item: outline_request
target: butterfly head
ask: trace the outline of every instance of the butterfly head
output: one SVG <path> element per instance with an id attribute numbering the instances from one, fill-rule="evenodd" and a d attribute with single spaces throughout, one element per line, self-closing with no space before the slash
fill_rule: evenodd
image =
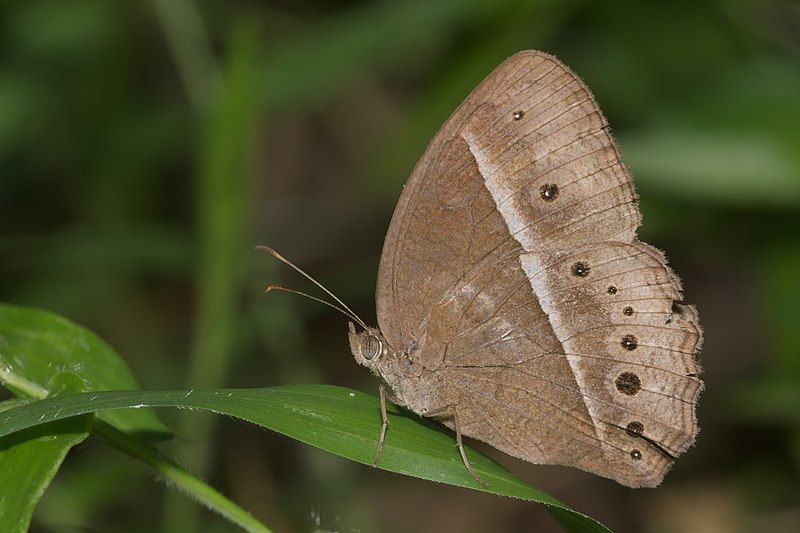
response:
<path id="1" fill-rule="evenodd" d="M 356 331 L 355 325 L 351 322 L 349 325 L 349 334 L 348 334 L 351 350 L 356 360 L 356 362 L 373 370 L 379 364 L 380 360 L 388 354 L 389 348 L 378 328 L 368 328 L 360 332 Z"/>

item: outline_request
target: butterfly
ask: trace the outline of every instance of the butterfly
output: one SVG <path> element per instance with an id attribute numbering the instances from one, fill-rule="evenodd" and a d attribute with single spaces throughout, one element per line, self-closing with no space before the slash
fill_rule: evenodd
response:
<path id="1" fill-rule="evenodd" d="M 386 399 L 453 428 L 465 467 L 479 481 L 463 451 L 462 436 L 470 436 L 529 463 L 573 466 L 635 488 L 658 486 L 676 459 L 694 443 L 698 430 L 695 407 L 703 387 L 697 355 L 703 337 L 695 306 L 682 304 L 682 286 L 661 252 L 635 237 L 642 220 L 633 183 L 596 100 L 581 79 L 555 57 L 538 51 L 522 51 L 503 62 L 465 99 L 433 138 L 405 186 L 392 217 L 381 256 L 376 293 L 378 327 L 370 327 L 323 286 L 352 319 L 348 339 L 355 360 L 379 377 L 383 424 L 376 444 L 376 465 L 387 432 Z M 272 249 L 264 249 L 291 265 Z"/>

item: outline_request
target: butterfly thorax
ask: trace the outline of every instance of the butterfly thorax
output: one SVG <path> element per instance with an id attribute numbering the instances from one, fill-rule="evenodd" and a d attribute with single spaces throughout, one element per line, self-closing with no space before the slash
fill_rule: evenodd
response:
<path id="1" fill-rule="evenodd" d="M 418 354 L 413 350 L 414 342 L 400 351 L 390 346 L 378 328 L 368 328 L 361 332 L 356 332 L 355 327 L 351 322 L 350 326 L 349 339 L 351 350 L 357 363 L 367 367 L 390 387 L 390 397 L 393 402 L 408 408 L 417 413 L 423 415 L 435 409 L 433 400 L 441 380 L 432 372 L 419 363 Z"/>

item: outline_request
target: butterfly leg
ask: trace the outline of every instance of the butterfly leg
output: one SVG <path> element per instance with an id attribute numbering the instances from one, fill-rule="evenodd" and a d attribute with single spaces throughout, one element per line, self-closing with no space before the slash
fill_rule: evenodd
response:
<path id="1" fill-rule="evenodd" d="M 456 443 L 465 466 L 472 477 L 480 484 L 484 487 L 488 487 L 488 483 L 479 477 L 474 471 L 466 455 L 463 444 L 460 424 L 457 411 L 453 411 L 453 422 L 456 435 Z"/>
<path id="2" fill-rule="evenodd" d="M 382 425 L 375 456 L 373 462 L 373 467 L 377 467 L 379 462 L 385 437 L 389 422 L 386 407 L 386 396 L 385 387 L 382 382 L 379 387 L 380 399 L 380 405 L 382 421 Z"/>

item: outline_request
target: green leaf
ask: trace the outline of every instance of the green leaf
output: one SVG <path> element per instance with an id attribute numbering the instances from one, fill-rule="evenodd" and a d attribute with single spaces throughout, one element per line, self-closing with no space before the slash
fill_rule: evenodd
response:
<path id="1" fill-rule="evenodd" d="M 91 424 L 91 416 L 82 416 L 40 425 L 0 438 L 0 531 L 14 532 L 27 530 L 35 507 L 52 480 L 69 450 L 87 438 Z M 83 383 L 75 376 L 68 374 L 56 376 L 50 385 L 54 395 L 65 391 L 74 392 L 83 390 Z M 7 407 L 14 408 L 25 404 L 23 400 L 9 400 L 0 404 L 0 412 Z"/>
<path id="2" fill-rule="evenodd" d="M 49 380 L 58 374 L 68 372 L 77 376 L 83 381 L 86 390 L 134 389 L 138 387 L 128 367 L 109 345 L 88 330 L 52 313 L 37 309 L 0 304 L 0 384 L 19 395 L 41 397 L 48 395 Z M 163 437 L 171 433 L 150 410 L 104 412 L 100 417 L 119 429 L 126 432 Z"/>
<path id="3" fill-rule="evenodd" d="M 45 311 L 0 304 L 0 383 L 13 392 L 26 397 L 42 398 L 56 391 L 47 377 L 68 368 L 75 385 L 87 390 L 100 390 L 114 388 L 135 388 L 136 384 L 127 366 L 106 343 L 87 330 L 67 320 Z M 203 505 L 249 531 L 269 531 L 266 527 L 214 489 L 160 454 L 148 440 L 136 437 L 164 437 L 170 431 L 161 424 L 153 412 L 146 410 L 126 410 L 100 413 L 92 430 L 118 450 L 146 463 L 174 487 L 190 496 Z M 4 498 L 13 488 L 0 485 L 0 508 Z M 12 484 L 15 480 L 16 472 L 4 478 Z M 58 467 L 57 463 L 52 470 L 53 475 Z M 0 412 L 10 406 L 3 405 Z"/>
<path id="4" fill-rule="evenodd" d="M 168 406 L 212 411 L 249 421 L 311 445 L 363 464 L 371 464 L 380 428 L 379 404 L 377 398 L 344 388 L 321 385 L 307 385 L 256 389 L 152 392 L 148 391 L 121 391 L 97 392 L 49 398 L 0 413 L 0 436 L 63 418 L 112 409 Z M 464 467 L 452 437 L 440 431 L 437 426 L 395 406 L 390 406 L 389 413 L 390 422 L 380 463 L 382 469 L 438 482 L 541 503 L 563 527 L 571 531 L 609 531 L 605 527 L 589 517 L 573 510 L 544 492 L 524 483 L 487 457 L 470 449 L 466 450 L 475 472 L 490 485 L 484 488 L 472 479 Z"/>

